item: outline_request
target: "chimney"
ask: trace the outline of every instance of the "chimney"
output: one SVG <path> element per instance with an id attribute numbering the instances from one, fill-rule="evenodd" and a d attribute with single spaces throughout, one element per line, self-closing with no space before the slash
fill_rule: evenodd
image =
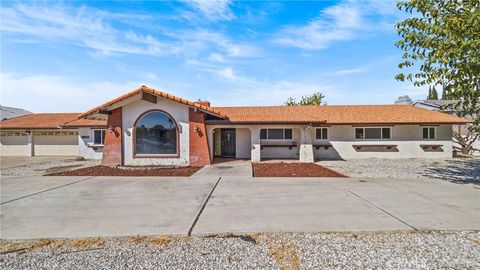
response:
<path id="1" fill-rule="evenodd" d="M 195 102 L 195 103 L 209 107 L 210 107 L 210 102 L 205 100 L 203 101 L 199 99 L 199 100 Z"/>
<path id="2" fill-rule="evenodd" d="M 413 104 L 413 102 L 411 98 L 407 95 L 402 95 L 404 96 L 399 96 L 395 101 L 394 103 L 397 104 L 405 104 L 409 105 Z"/>

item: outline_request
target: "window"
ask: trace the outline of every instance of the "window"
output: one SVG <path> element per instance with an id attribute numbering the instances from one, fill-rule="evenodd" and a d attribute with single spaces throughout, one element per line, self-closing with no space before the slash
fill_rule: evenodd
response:
<path id="1" fill-rule="evenodd" d="M 262 129 L 260 132 L 260 139 L 265 140 L 292 140 L 293 138 L 293 130 L 291 129 L 286 129 L 277 128 L 273 129 Z"/>
<path id="2" fill-rule="evenodd" d="M 391 128 L 355 128 L 355 138 L 358 139 L 391 139 Z"/>
<path id="3" fill-rule="evenodd" d="M 177 138 L 178 134 L 177 130 L 177 126 L 173 118 L 172 118 L 166 113 L 159 111 L 152 111 L 141 116 L 137 121 L 134 128 L 135 146 L 135 154 L 146 155 L 150 155 L 154 154 L 161 155 L 173 155 L 178 154 L 177 143 Z"/>
<path id="4" fill-rule="evenodd" d="M 284 130 L 282 129 L 268 129 L 267 132 L 267 138 L 274 140 L 272 139 L 280 140 L 284 138 Z"/>
<path id="5" fill-rule="evenodd" d="M 25 131 L 18 132 L 8 131 L 2 131 L 1 133 L 0 131 L 0 135 L 1 137 L 12 136 L 28 136 L 29 134 Z"/>
<path id="6" fill-rule="evenodd" d="M 292 129 L 284 129 L 284 138 L 287 139 L 293 139 L 293 134 Z"/>
<path id="7" fill-rule="evenodd" d="M 267 130 L 265 129 L 261 129 L 260 135 L 260 139 L 267 139 Z"/>
<path id="8" fill-rule="evenodd" d="M 317 128 L 316 131 L 316 139 L 319 140 L 324 140 L 328 139 L 328 128 Z"/>
<path id="9" fill-rule="evenodd" d="M 435 134 L 436 132 L 435 127 L 423 127 L 423 133 L 422 131 L 423 137 L 423 139 L 435 139 L 436 134 Z"/>
<path id="10" fill-rule="evenodd" d="M 105 130 L 94 130 L 94 145 L 102 145 L 104 144 L 105 134 Z"/>

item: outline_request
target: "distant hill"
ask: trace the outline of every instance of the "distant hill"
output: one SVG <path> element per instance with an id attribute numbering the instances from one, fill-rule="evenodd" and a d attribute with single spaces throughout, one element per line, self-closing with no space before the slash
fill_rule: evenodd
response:
<path id="1" fill-rule="evenodd" d="M 0 104 L 0 120 L 3 120 L 17 117 L 29 114 L 33 113 L 32 112 L 19 108 L 10 107 L 2 106 Z"/>

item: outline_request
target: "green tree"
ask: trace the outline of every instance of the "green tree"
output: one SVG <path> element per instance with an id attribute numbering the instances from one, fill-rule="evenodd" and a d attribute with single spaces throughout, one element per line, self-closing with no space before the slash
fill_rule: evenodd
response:
<path id="1" fill-rule="evenodd" d="M 317 92 L 310 95 L 304 96 L 303 95 L 299 101 L 298 101 L 294 98 L 290 97 L 286 100 L 284 104 L 288 106 L 295 106 L 314 105 L 324 105 L 328 104 L 322 100 L 326 97 L 322 94 L 323 93 Z"/>
<path id="2" fill-rule="evenodd" d="M 442 91 L 442 95 L 441 99 L 444 100 L 448 100 L 448 96 L 447 98 L 446 93 L 443 89 Z"/>
<path id="3" fill-rule="evenodd" d="M 445 98 L 461 100 L 454 107 L 464 115 L 473 116 L 475 123 L 474 128 L 480 131 L 480 55 L 479 51 L 480 45 L 480 1 L 474 0 L 415 0 L 405 1 L 397 2 L 397 7 L 412 16 L 396 24 L 398 35 L 402 38 L 394 44 L 403 51 L 403 59 L 399 66 L 404 71 L 396 76 L 396 79 L 402 81 L 410 81 L 416 86 L 430 86 L 434 89 L 442 89 Z"/>
<path id="4" fill-rule="evenodd" d="M 435 88 L 431 87 L 429 87 L 429 94 L 427 98 L 427 100 L 438 100 L 438 94 Z"/>

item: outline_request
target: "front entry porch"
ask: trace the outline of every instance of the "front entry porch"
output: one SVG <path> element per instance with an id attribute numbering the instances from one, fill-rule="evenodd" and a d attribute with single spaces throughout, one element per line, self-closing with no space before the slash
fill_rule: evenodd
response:
<path id="1" fill-rule="evenodd" d="M 301 162 L 314 162 L 314 146 L 312 138 L 312 130 L 315 129 L 310 126 L 281 126 L 235 125 L 207 125 L 207 128 L 211 158 L 213 162 L 226 158 L 244 159 L 248 159 L 252 162 L 257 162 L 271 160 L 285 160 Z"/>

